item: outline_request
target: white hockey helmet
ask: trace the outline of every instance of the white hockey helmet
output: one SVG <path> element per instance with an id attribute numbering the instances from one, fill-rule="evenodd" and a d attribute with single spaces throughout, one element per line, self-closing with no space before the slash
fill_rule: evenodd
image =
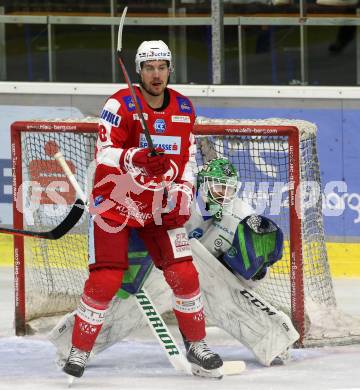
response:
<path id="1" fill-rule="evenodd" d="M 138 48 L 135 58 L 136 70 L 137 73 L 140 74 L 141 68 L 141 63 L 147 61 L 165 60 L 169 62 L 169 68 L 171 72 L 173 69 L 172 59 L 172 55 L 170 50 L 166 44 L 162 40 L 154 41 L 143 41 Z"/>

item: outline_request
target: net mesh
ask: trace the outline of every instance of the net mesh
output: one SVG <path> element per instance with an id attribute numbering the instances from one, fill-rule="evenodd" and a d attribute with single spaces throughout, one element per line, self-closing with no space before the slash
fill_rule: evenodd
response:
<path id="1" fill-rule="evenodd" d="M 266 215 L 277 223 L 284 231 L 285 243 L 283 258 L 273 266 L 265 281 L 256 288 L 258 293 L 273 305 L 287 313 L 291 313 L 290 255 L 289 244 L 291 239 L 302 239 L 305 303 L 305 345 L 320 345 L 328 343 L 344 344 L 360 338 L 360 321 L 352 318 L 351 327 L 340 327 L 338 318 L 344 318 L 337 309 L 327 257 L 324 234 L 320 190 L 320 174 L 316 148 L 316 126 L 306 121 L 277 119 L 257 120 L 241 120 L 209 119 L 199 117 L 196 123 L 201 125 L 212 124 L 267 127 L 296 126 L 300 133 L 300 175 L 302 184 L 302 237 L 290 237 L 289 191 L 289 146 L 286 137 L 266 135 L 206 135 L 196 134 L 198 150 L 197 157 L 198 169 L 211 158 L 223 156 L 227 157 L 238 168 L 240 185 L 239 196 L 248 199 L 259 214 Z M 21 134 L 23 200 L 16 205 L 23 210 L 24 228 L 38 231 L 49 230 L 58 225 L 69 211 L 75 199 L 75 193 L 63 172 L 49 152 L 49 142 L 57 142 L 81 187 L 88 193 L 91 186 L 92 169 L 97 131 L 95 118 L 88 118 L 80 120 L 41 122 L 42 132 L 38 122 L 28 122 Z M 49 317 L 72 311 L 76 306 L 87 275 L 87 218 L 85 214 L 75 228 L 59 241 L 25 238 L 26 323 L 45 317 Z M 47 132 L 44 127 L 51 124 Z M 31 131 L 31 126 L 38 131 Z M 62 200 L 59 205 L 59 195 Z M 330 330 L 331 323 L 335 324 Z"/>
<path id="2" fill-rule="evenodd" d="M 82 188 L 87 189 L 88 185 L 89 168 L 95 153 L 96 133 L 66 132 L 23 132 L 21 138 L 22 164 L 24 225 L 25 229 L 40 231 L 51 230 L 65 218 L 76 198 L 76 194 L 62 170 L 54 158 L 46 153 L 49 142 L 54 142 L 61 147 L 64 156 Z M 87 217 L 85 214 L 71 233 L 58 240 L 48 240 L 27 238 L 25 243 L 26 279 L 26 321 L 43 316 L 49 316 L 64 313 L 72 310 L 76 307 L 79 296 L 82 292 L 82 286 L 87 276 Z"/>

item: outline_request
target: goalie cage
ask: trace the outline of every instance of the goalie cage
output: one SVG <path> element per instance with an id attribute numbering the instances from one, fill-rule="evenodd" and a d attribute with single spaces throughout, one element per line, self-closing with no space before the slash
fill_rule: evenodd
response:
<path id="1" fill-rule="evenodd" d="M 344 345 L 360 341 L 360 320 L 342 312 L 337 308 L 327 256 L 323 227 L 322 200 L 318 193 L 305 193 L 300 183 L 313 182 L 320 184 L 320 175 L 316 147 L 316 125 L 305 121 L 281 119 L 247 120 L 213 119 L 198 117 L 194 130 L 197 141 L 197 162 L 199 166 L 213 157 L 226 156 L 237 167 L 242 187 L 238 194 L 246 194 L 254 206 L 265 206 L 263 213 L 277 222 L 284 232 L 285 242 L 283 258 L 271 268 L 270 274 L 256 291 L 269 302 L 289 315 L 301 336 L 298 346 Z M 14 228 L 40 231 L 55 227 L 64 218 L 75 198 L 75 193 L 58 164 L 50 155 L 49 141 L 54 141 L 58 144 L 82 188 L 88 193 L 97 134 L 97 118 L 63 120 L 16 122 L 11 125 L 14 205 Z M 56 241 L 18 237 L 14 237 L 15 307 L 16 335 L 22 335 L 40 331 L 46 328 L 49 318 L 61 315 L 75 309 L 87 275 L 87 218 L 85 214 L 75 228 L 64 237 Z M 62 205 L 55 204 L 59 193 L 65 201 Z"/>

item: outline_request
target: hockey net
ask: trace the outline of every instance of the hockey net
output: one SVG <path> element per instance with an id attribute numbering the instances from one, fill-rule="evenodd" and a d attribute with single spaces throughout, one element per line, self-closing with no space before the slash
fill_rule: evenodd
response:
<path id="1" fill-rule="evenodd" d="M 257 292 L 269 302 L 289 315 L 301 336 L 301 345 L 308 346 L 314 345 L 347 344 L 360 341 L 360 320 L 343 313 L 337 308 L 327 256 L 323 224 L 320 174 L 316 148 L 316 125 L 305 121 L 281 119 L 250 120 L 211 119 L 199 117 L 194 130 L 198 149 L 197 157 L 198 169 L 211 158 L 225 156 L 237 167 L 239 174 L 239 196 L 247 199 L 259 213 L 271 218 L 282 228 L 285 238 L 284 257 L 273 266 L 265 281 L 257 287 Z M 14 228 L 39 231 L 50 230 L 62 221 L 75 200 L 76 194 L 56 161 L 51 157 L 48 146 L 50 141 L 58 144 L 82 188 L 88 193 L 91 189 L 93 161 L 97 134 L 97 118 L 63 120 L 16 122 L 12 126 L 12 148 L 14 204 Z M 64 237 L 56 241 L 18 237 L 14 239 L 16 309 L 15 318 L 17 334 L 27 334 L 47 328 L 48 320 L 73 310 L 77 305 L 87 274 L 87 215 L 84 215 L 75 228 Z"/>

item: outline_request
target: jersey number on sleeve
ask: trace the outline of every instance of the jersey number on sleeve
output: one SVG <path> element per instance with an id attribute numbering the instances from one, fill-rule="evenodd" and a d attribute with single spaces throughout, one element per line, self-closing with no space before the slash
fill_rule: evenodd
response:
<path id="1" fill-rule="evenodd" d="M 99 138 L 101 142 L 106 142 L 107 140 L 107 132 L 106 128 L 102 125 L 99 126 L 99 130 L 98 132 Z"/>

